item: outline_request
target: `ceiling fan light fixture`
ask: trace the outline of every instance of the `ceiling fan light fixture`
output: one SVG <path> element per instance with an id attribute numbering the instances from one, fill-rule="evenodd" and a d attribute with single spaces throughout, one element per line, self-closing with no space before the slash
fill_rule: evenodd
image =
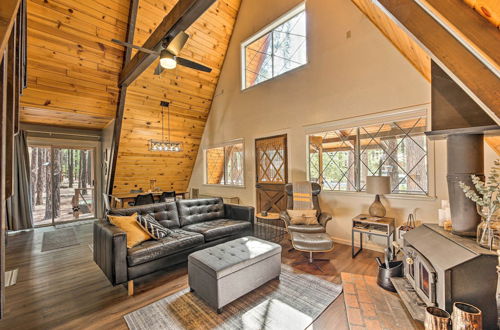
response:
<path id="1" fill-rule="evenodd" d="M 165 69 L 173 69 L 176 67 L 177 63 L 175 59 L 175 56 L 170 53 L 166 50 L 162 50 L 160 56 L 160 65 Z"/>

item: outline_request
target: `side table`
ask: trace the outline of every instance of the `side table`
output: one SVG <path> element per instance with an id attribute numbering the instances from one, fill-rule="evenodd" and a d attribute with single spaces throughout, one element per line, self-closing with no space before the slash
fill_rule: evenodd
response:
<path id="1" fill-rule="evenodd" d="M 269 213 L 265 216 L 260 213 L 256 213 L 256 222 L 254 228 L 254 235 L 259 238 L 270 241 L 278 243 L 282 241 L 285 235 L 286 230 L 285 225 L 281 219 L 279 213 Z"/>
<path id="2" fill-rule="evenodd" d="M 387 241 L 387 247 L 391 249 L 391 240 L 394 240 L 395 223 L 395 219 L 390 217 L 376 218 L 369 215 L 364 214 L 360 214 L 352 219 L 352 232 L 351 236 L 352 252 L 352 258 L 355 258 L 363 249 L 363 234 L 376 236 L 385 237 Z M 359 234 L 360 248 L 355 252 L 355 233 L 358 232 Z"/>

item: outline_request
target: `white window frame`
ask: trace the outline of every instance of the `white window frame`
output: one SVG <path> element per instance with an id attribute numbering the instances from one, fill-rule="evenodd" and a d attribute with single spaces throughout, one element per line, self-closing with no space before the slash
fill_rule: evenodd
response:
<path id="1" fill-rule="evenodd" d="M 242 139 L 238 139 L 227 141 L 222 143 L 210 145 L 203 149 L 203 155 L 204 181 L 203 185 L 207 186 L 226 187 L 241 188 L 245 188 L 245 184 L 246 180 L 245 181 L 246 169 L 246 148 L 245 144 L 244 139 L 240 138 Z M 242 185 L 228 184 L 211 184 L 207 183 L 208 181 L 207 164 L 207 150 L 215 148 L 223 148 L 232 145 L 237 144 L 242 144 L 243 154 Z M 223 170 L 225 174 L 225 160 L 223 166 L 224 166 Z"/>
<path id="2" fill-rule="evenodd" d="M 271 31 L 300 13 L 306 11 L 306 4 L 307 3 L 303 2 L 298 5 L 281 16 L 273 21 L 272 23 L 266 26 L 253 35 L 242 42 L 240 47 L 241 65 L 241 91 L 251 88 L 260 84 L 264 82 L 269 81 L 301 68 L 309 63 L 308 54 L 308 48 L 306 44 L 306 62 L 303 64 L 291 70 L 270 78 L 264 81 L 251 86 L 246 87 L 246 60 L 245 49 L 248 45 L 252 43 Z M 307 35 L 308 30 L 306 26 L 306 33 Z M 306 36 L 306 43 L 308 37 Z"/>
<path id="3" fill-rule="evenodd" d="M 424 104 L 400 109 L 382 112 L 368 115 L 328 122 L 317 124 L 303 126 L 304 128 L 306 144 L 305 152 L 306 158 L 306 171 L 307 179 L 310 181 L 309 136 L 331 131 L 356 127 L 381 124 L 393 121 L 398 121 L 423 116 L 427 118 L 427 130 L 430 130 L 431 117 L 429 104 Z M 435 174 L 435 163 L 434 144 L 432 140 L 427 139 L 427 160 L 428 182 L 428 191 L 426 195 L 420 194 L 400 193 L 387 195 L 384 197 L 406 199 L 436 199 Z M 325 193 L 354 195 L 365 196 L 371 195 L 363 191 L 348 191 L 324 190 Z"/>

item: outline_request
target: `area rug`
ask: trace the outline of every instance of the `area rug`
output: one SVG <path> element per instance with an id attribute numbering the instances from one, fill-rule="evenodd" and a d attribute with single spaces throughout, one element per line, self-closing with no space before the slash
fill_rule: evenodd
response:
<path id="1" fill-rule="evenodd" d="M 53 231 L 45 232 L 44 231 L 41 251 L 44 252 L 76 245 L 79 245 L 80 243 L 73 228 L 60 228 L 62 229 L 57 229 Z"/>
<path id="2" fill-rule="evenodd" d="M 295 273 L 289 266 L 283 265 L 280 280 L 273 280 L 224 307 L 222 313 L 218 314 L 193 293 L 186 289 L 167 297 L 124 316 L 126 323 L 131 330 L 141 329 L 239 329 L 271 329 L 302 330 L 309 326 L 342 292 L 341 286 L 312 275 Z"/>

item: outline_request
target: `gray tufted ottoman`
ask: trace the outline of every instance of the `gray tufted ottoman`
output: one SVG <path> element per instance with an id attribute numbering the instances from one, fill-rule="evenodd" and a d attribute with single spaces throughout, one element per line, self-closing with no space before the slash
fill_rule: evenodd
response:
<path id="1" fill-rule="evenodd" d="M 281 246 L 271 242 L 248 236 L 211 247 L 190 254 L 188 258 L 188 275 L 190 288 L 220 314 L 222 307 L 271 280 L 279 277 L 281 270 Z"/>

